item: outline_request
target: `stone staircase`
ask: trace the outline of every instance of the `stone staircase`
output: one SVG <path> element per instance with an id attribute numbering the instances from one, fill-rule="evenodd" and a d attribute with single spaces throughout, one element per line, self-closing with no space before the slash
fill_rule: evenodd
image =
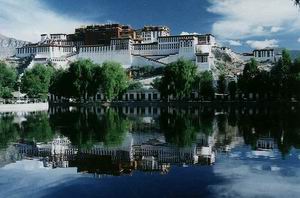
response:
<path id="1" fill-rule="evenodd" d="M 167 64 L 164 63 L 152 58 L 146 57 L 148 56 L 141 55 L 140 55 L 137 54 L 132 56 L 136 56 L 141 57 L 147 60 L 156 64 L 158 64 L 162 66 L 166 66 Z"/>

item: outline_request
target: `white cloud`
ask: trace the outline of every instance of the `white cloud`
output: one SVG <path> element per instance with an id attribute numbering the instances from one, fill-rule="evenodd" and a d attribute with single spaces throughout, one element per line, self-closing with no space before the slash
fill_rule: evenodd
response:
<path id="1" fill-rule="evenodd" d="M 229 45 L 234 46 L 242 46 L 242 43 L 240 41 L 236 40 L 228 40 L 227 43 L 228 41 Z"/>
<path id="2" fill-rule="evenodd" d="M 35 41 L 39 39 L 40 34 L 45 33 L 72 33 L 76 27 L 86 24 L 87 22 L 78 20 L 61 15 L 50 10 L 41 1 L 37 0 L 13 0 L 15 1 L 7 0 L 0 0 L 0 33 L 12 37 L 19 39 L 31 41 Z"/>
<path id="3" fill-rule="evenodd" d="M 300 180 L 299 173 L 300 175 L 299 163 L 296 159 L 289 156 L 292 160 L 281 161 L 262 158 L 260 160 L 233 158 L 227 158 L 220 163 L 216 163 L 213 169 L 214 174 L 220 177 L 223 182 L 211 185 L 208 189 L 217 197 L 273 197 L 277 198 L 286 197 L 298 197 L 300 190 L 298 186 Z"/>
<path id="4" fill-rule="evenodd" d="M 267 40 L 257 41 L 253 40 L 249 40 L 246 42 L 251 48 L 258 49 L 263 49 L 268 47 L 273 48 L 278 47 L 278 40 L 272 39 L 273 40 L 269 40 L 265 39 Z"/>
<path id="5" fill-rule="evenodd" d="M 194 33 L 185 32 L 181 32 L 180 36 L 181 35 L 198 35 L 200 33 L 192 32 Z"/>
<path id="6" fill-rule="evenodd" d="M 300 39 L 299 37 L 297 41 L 300 43 Z"/>
<path id="7" fill-rule="evenodd" d="M 211 5 L 208 9 L 209 12 L 222 16 L 213 25 L 212 31 L 216 35 L 222 38 L 231 39 L 235 39 L 248 38 L 254 36 L 264 36 L 271 35 L 283 30 L 288 31 L 300 30 L 300 16 L 299 9 L 294 5 L 292 1 L 282 0 L 209 0 Z"/>
<path id="8" fill-rule="evenodd" d="M 273 33 L 279 32 L 283 30 L 283 28 L 281 27 L 272 27 L 270 31 Z"/>
<path id="9" fill-rule="evenodd" d="M 69 183 L 81 177 L 81 175 L 77 174 L 77 168 L 70 168 L 56 169 L 44 168 L 42 162 L 37 160 L 21 160 L 14 163 L 9 164 L 0 169 L 1 196 L 2 197 L 11 197 L 12 193 L 16 197 L 43 197 L 52 188 L 58 188 L 62 185 Z M 10 180 L 6 179 L 10 177 Z"/>

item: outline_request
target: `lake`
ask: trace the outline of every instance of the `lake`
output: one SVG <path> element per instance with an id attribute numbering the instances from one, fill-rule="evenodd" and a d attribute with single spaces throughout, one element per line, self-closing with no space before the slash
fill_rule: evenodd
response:
<path id="1" fill-rule="evenodd" d="M 28 112 L 10 112 L 0 113 L 0 197 L 147 197 L 300 197 L 300 110 L 298 106 L 261 106 L 243 107 L 225 106 L 213 107 L 209 105 L 195 105 L 190 107 L 131 106 L 107 107 L 50 107 L 48 111 Z"/>

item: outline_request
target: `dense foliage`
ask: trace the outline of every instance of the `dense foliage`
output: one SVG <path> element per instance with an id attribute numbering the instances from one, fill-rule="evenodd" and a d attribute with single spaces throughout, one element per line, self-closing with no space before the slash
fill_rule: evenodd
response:
<path id="1" fill-rule="evenodd" d="M 119 63 L 111 62 L 107 62 L 102 65 L 101 79 L 102 81 L 101 86 L 101 90 L 107 100 L 111 100 L 115 98 L 127 88 L 128 84 L 128 78 L 124 70 L 120 64 Z"/>
<path id="2" fill-rule="evenodd" d="M 104 95 L 107 100 L 113 100 L 128 87 L 128 79 L 126 73 L 119 63 L 111 62 L 105 62 L 102 66 L 95 64 L 89 60 L 79 60 L 71 64 L 68 70 L 64 71 L 59 70 L 55 72 L 55 74 L 51 80 L 50 93 L 54 94 L 58 96 L 63 96 L 69 98 L 86 99 L 89 97 L 94 97 L 96 93 L 100 90 Z"/>
<path id="3" fill-rule="evenodd" d="M 246 64 L 243 73 L 239 78 L 238 83 L 238 87 L 240 92 L 245 94 L 247 98 L 249 93 L 258 94 L 262 98 L 266 98 L 270 100 L 281 100 L 283 99 L 288 100 L 292 98 L 299 98 L 300 94 L 300 82 L 299 78 L 300 74 L 300 60 L 298 57 L 293 63 L 290 55 L 287 50 L 282 50 L 282 58 L 279 59 L 272 68 L 270 72 L 263 70 L 258 68 L 258 64 L 255 60 L 251 60 L 251 62 Z"/>
<path id="4" fill-rule="evenodd" d="M 225 94 L 226 90 L 226 85 L 227 87 L 226 80 L 226 76 L 223 74 L 222 73 L 219 77 L 219 80 L 217 82 L 217 90 L 219 94 Z"/>
<path id="5" fill-rule="evenodd" d="M 52 67 L 39 64 L 37 64 L 31 69 L 26 70 L 24 74 L 21 79 L 21 88 L 22 92 L 26 93 L 29 97 L 36 98 L 43 98 L 43 99 L 47 98 L 47 96 L 49 92 L 50 81 L 52 77 L 53 71 L 54 71 Z"/>
<path id="6" fill-rule="evenodd" d="M 213 98 L 215 90 L 214 88 L 213 79 L 212 73 L 208 71 L 204 71 L 206 72 L 200 73 L 199 77 L 200 87 L 200 93 L 204 98 L 205 99 L 209 99 L 211 100 Z"/>
<path id="7" fill-rule="evenodd" d="M 0 98 L 7 98 L 11 97 L 11 94 L 16 83 L 17 79 L 17 74 L 16 70 L 10 67 L 6 64 L 4 62 L 0 62 Z"/>
<path id="8" fill-rule="evenodd" d="M 197 92 L 201 96 L 197 99 L 213 100 L 215 93 L 222 94 L 231 94 L 229 99 L 236 100 L 236 94 L 243 95 L 243 99 L 262 100 L 283 100 L 300 99 L 300 57 L 293 61 L 288 51 L 283 49 L 282 53 L 282 57 L 276 61 L 274 66 L 269 71 L 259 67 L 259 63 L 255 59 L 251 59 L 244 67 L 243 73 L 239 75 L 237 81 L 231 80 L 225 75 L 221 74 L 216 82 L 211 72 L 209 70 L 198 74 L 194 64 L 188 61 L 180 60 L 167 66 L 161 79 L 156 79 L 152 84 L 152 86 L 160 91 L 163 98 L 164 99 L 170 98 L 171 94 L 173 100 L 190 100 L 193 92 Z"/>
<path id="9" fill-rule="evenodd" d="M 193 62 L 181 59 L 176 62 L 168 65 L 167 65 L 164 71 L 164 73 L 160 83 L 159 89 L 161 93 L 162 97 L 166 99 L 169 95 L 173 95 L 173 99 L 181 100 L 189 97 L 192 91 L 192 86 L 196 78 L 197 74 L 196 70 L 198 70 Z"/>

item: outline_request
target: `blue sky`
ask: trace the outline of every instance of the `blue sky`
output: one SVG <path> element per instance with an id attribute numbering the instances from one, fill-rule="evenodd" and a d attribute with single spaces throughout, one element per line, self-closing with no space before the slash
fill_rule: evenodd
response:
<path id="1" fill-rule="evenodd" d="M 128 24 L 135 28 L 141 27 L 144 25 L 166 25 L 170 27 L 173 34 L 179 34 L 183 32 L 194 33 L 211 33 L 216 36 L 220 44 L 231 47 L 238 51 L 246 51 L 252 48 L 277 47 L 285 47 L 291 49 L 300 49 L 300 10 L 295 6 L 291 0 L 184 0 L 99 0 L 25 0 L 0 0 L 0 33 L 9 36 L 24 40 L 37 41 L 41 33 L 72 33 L 75 27 L 87 24 L 92 24 L 112 22 L 116 22 L 124 24 Z"/>

